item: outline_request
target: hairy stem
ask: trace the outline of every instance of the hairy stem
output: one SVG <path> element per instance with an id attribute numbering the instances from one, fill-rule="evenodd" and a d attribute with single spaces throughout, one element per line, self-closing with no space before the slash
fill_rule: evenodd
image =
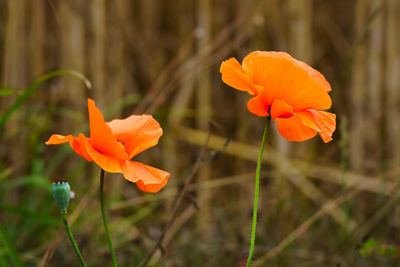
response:
<path id="1" fill-rule="evenodd" d="M 81 266 L 86 267 L 86 265 L 82 256 L 77 245 L 73 236 L 70 228 L 68 224 L 67 218 L 67 214 L 66 212 L 62 212 L 62 216 L 67 233 L 72 244 L 79 260 L 81 264 Z"/>
<path id="2" fill-rule="evenodd" d="M 255 187 L 254 202 L 253 215 L 252 228 L 251 237 L 251 241 L 248 259 L 247 260 L 246 267 L 249 267 L 251 262 L 254 250 L 255 239 L 256 233 L 257 213 L 258 207 L 259 192 L 260 174 L 263 153 L 267 134 L 271 119 L 269 115 L 268 117 L 265 126 L 262 141 L 258 158 L 256 173 Z"/>
<path id="3" fill-rule="evenodd" d="M 103 190 L 104 186 L 104 177 L 105 173 L 103 169 L 101 169 L 100 180 L 100 202 L 102 215 L 104 227 L 106 232 L 107 237 L 110 250 L 114 267 L 118 266 L 117 265 L 117 263 L 115 253 L 112 242 L 110 233 L 107 222 L 106 217 L 104 206 L 104 194 Z"/>

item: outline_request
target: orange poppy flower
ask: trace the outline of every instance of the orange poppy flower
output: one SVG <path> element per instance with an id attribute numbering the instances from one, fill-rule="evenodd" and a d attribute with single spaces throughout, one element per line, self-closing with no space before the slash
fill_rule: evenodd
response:
<path id="1" fill-rule="evenodd" d="M 283 52 L 275 52 L 255 51 L 246 56 L 241 65 L 236 59 L 232 58 L 221 63 L 220 69 L 223 81 L 230 86 L 241 91 L 245 91 L 254 96 L 247 103 L 248 110 L 252 113 L 258 116 L 266 116 L 270 115 L 273 120 L 277 119 L 277 127 L 280 134 L 289 141 L 303 141 L 312 138 L 318 133 L 324 142 L 328 142 L 332 140 L 332 135 L 336 127 L 336 115 L 322 110 L 328 110 L 331 106 L 331 99 L 328 93 L 331 89 L 330 85 L 321 73 L 304 63 L 295 59 L 288 54 Z"/>
<path id="2" fill-rule="evenodd" d="M 170 174 L 166 172 L 144 164 L 131 160 L 134 156 L 147 149 L 156 145 L 162 133 L 162 129 L 156 120 L 150 115 L 132 115 L 125 119 L 121 120 L 118 119 L 105 123 L 103 116 L 92 99 L 88 99 L 88 104 L 90 127 L 90 137 L 88 138 L 80 132 L 77 138 L 71 135 L 64 136 L 56 134 L 52 135 L 46 143 L 47 145 L 67 143 L 68 142 L 75 152 L 89 161 L 95 161 L 103 170 L 113 173 L 122 173 L 125 179 L 135 183 L 139 189 L 145 192 L 157 192 L 166 185 L 168 179 Z"/>

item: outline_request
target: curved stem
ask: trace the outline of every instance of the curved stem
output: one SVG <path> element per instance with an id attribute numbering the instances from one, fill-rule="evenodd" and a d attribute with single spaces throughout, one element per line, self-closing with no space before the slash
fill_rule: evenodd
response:
<path id="1" fill-rule="evenodd" d="M 256 173 L 255 188 L 254 202 L 253 215 L 252 228 L 251 237 L 251 241 L 248 259 L 247 260 L 246 267 L 249 267 L 251 262 L 254 250 L 256 231 L 257 216 L 259 193 L 260 173 L 262 161 L 262 158 L 265 145 L 266 138 L 269 126 L 271 120 L 270 116 L 268 116 L 267 121 L 265 125 L 262 141 L 258 158 Z"/>
<path id="2" fill-rule="evenodd" d="M 86 265 L 83 258 L 75 241 L 70 228 L 68 224 L 66 212 L 62 212 L 62 216 L 67 233 L 76 253 L 81 264 L 81 266 L 86 267 Z"/>
<path id="3" fill-rule="evenodd" d="M 100 203 L 103 222 L 105 229 L 107 237 L 110 250 L 114 267 L 118 266 L 117 265 L 117 263 L 115 253 L 112 242 L 110 233 L 107 222 L 106 217 L 104 206 L 104 196 L 103 192 L 104 182 L 104 177 L 105 173 L 103 169 L 101 169 L 100 180 Z"/>

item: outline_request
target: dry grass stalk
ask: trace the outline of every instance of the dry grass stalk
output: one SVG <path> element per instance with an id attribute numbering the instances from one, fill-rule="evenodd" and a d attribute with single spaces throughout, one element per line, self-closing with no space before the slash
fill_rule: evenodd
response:
<path id="1" fill-rule="evenodd" d="M 211 89 L 212 85 L 211 80 L 211 72 L 209 68 L 204 68 L 196 77 L 196 123 L 198 128 L 207 132 L 210 130 L 210 124 L 212 108 L 211 97 Z M 212 5 L 210 0 L 204 0 L 202 1 L 198 1 L 197 24 L 196 33 L 197 41 L 196 46 L 199 53 L 202 53 L 202 48 L 207 46 L 211 43 Z M 209 202 L 210 194 L 208 191 L 200 191 L 197 197 L 199 203 L 202 203 L 201 212 L 197 218 L 197 227 L 199 232 L 203 233 L 204 240 L 209 240 L 212 231 L 211 224 L 212 226 L 211 213 L 211 206 Z M 204 182 L 210 179 L 211 173 L 211 167 L 209 162 L 205 162 L 197 175 L 197 180 L 200 182 Z"/>
<path id="2" fill-rule="evenodd" d="M 368 81 L 366 85 L 367 87 L 367 91 L 366 98 L 368 102 L 365 115 L 367 119 L 365 127 L 368 129 L 368 135 L 365 136 L 368 151 L 374 151 L 368 160 L 369 160 L 373 163 L 372 166 L 376 170 L 380 163 L 379 160 L 382 155 L 382 151 L 381 146 L 377 146 L 376 142 L 381 140 L 381 128 L 383 111 L 381 107 L 382 99 L 382 95 L 383 53 L 383 26 L 384 12 L 379 12 L 373 19 L 371 22 L 369 39 L 367 71 L 368 75 L 367 74 Z M 370 0 L 370 14 L 372 14 L 382 7 L 384 0 Z"/>
<path id="3" fill-rule="evenodd" d="M 86 33 L 83 18 L 80 13 L 84 11 L 80 9 L 83 5 L 81 1 L 74 0 L 72 1 L 59 1 L 56 14 L 60 19 L 60 28 L 58 33 L 61 39 L 61 59 L 61 68 L 68 69 L 72 69 L 85 74 L 85 67 L 86 61 L 85 52 L 86 54 L 85 45 L 86 47 L 85 36 Z M 61 80 L 63 100 L 69 103 L 75 110 L 83 112 L 86 108 L 86 99 L 87 95 L 84 89 L 82 82 L 72 77 L 62 77 Z M 67 119 L 62 121 L 62 129 L 71 129 L 72 121 Z"/>
<path id="4" fill-rule="evenodd" d="M 386 122 L 386 150 L 389 160 L 389 166 L 397 166 L 400 161 L 400 109 L 399 105 L 400 101 L 400 95 L 399 91 L 400 85 L 400 78 L 399 74 L 400 70 L 400 50 L 399 52 L 400 36 L 399 32 L 400 30 L 399 20 L 400 12 L 400 5 L 399 1 L 393 0 L 388 0 L 386 10 L 387 14 L 386 19 L 386 47 L 385 82 L 386 86 L 385 95 L 386 96 L 385 103 L 385 109 L 384 107 Z"/>
<path id="5" fill-rule="evenodd" d="M 388 195 L 392 194 L 393 186 L 393 182 L 385 181 L 384 176 L 380 179 L 367 176 L 355 173 L 349 172 L 344 173 L 336 168 L 323 166 L 298 160 L 290 159 L 279 153 L 271 147 L 267 147 L 263 157 L 263 162 L 272 164 L 274 166 L 283 161 L 288 161 L 301 170 L 305 170 L 306 169 L 311 178 L 333 183 L 348 188 L 355 187 L 359 190 Z M 257 153 L 259 147 L 236 141 L 231 141 L 224 153 L 230 155 L 251 161 L 257 161 Z M 183 141 L 200 146 L 202 145 L 208 133 L 202 131 L 185 127 L 180 127 L 179 131 L 180 135 L 179 136 Z M 226 142 L 226 138 L 213 134 L 209 143 L 209 148 L 214 150 L 221 151 L 224 143 Z"/>
<path id="6" fill-rule="evenodd" d="M 291 243 L 302 235 L 307 232 L 307 231 L 316 221 L 320 219 L 325 215 L 330 213 L 339 207 L 340 205 L 356 196 L 360 192 L 357 188 L 342 194 L 336 198 L 332 200 L 328 200 L 321 208 L 297 228 L 293 231 L 283 240 L 279 244 L 269 251 L 264 255 L 253 262 L 253 266 L 262 266 L 270 259 L 274 257 L 284 250 Z"/>
<path id="7" fill-rule="evenodd" d="M 366 48 L 363 42 L 361 45 L 356 48 L 353 65 L 352 66 L 352 72 L 350 92 L 351 108 L 352 111 L 350 115 L 350 138 L 351 140 L 349 154 L 352 167 L 357 170 L 361 170 L 364 166 L 365 160 L 365 149 L 364 145 L 365 143 L 364 139 L 365 125 L 366 118 L 364 116 L 364 109 L 366 90 L 366 72 L 365 68 L 366 64 Z M 365 27 L 367 20 L 368 11 L 367 0 L 357 0 L 355 8 L 355 23 L 354 34 L 356 43 L 361 38 L 365 31 Z"/>

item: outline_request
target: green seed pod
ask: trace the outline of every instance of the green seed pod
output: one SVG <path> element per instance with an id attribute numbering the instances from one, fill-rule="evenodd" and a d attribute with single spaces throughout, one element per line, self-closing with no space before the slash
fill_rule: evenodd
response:
<path id="1" fill-rule="evenodd" d="M 54 181 L 52 185 L 52 192 L 56 202 L 62 212 L 66 212 L 70 199 L 70 188 L 69 184 L 67 180 L 57 179 L 59 180 Z"/>

